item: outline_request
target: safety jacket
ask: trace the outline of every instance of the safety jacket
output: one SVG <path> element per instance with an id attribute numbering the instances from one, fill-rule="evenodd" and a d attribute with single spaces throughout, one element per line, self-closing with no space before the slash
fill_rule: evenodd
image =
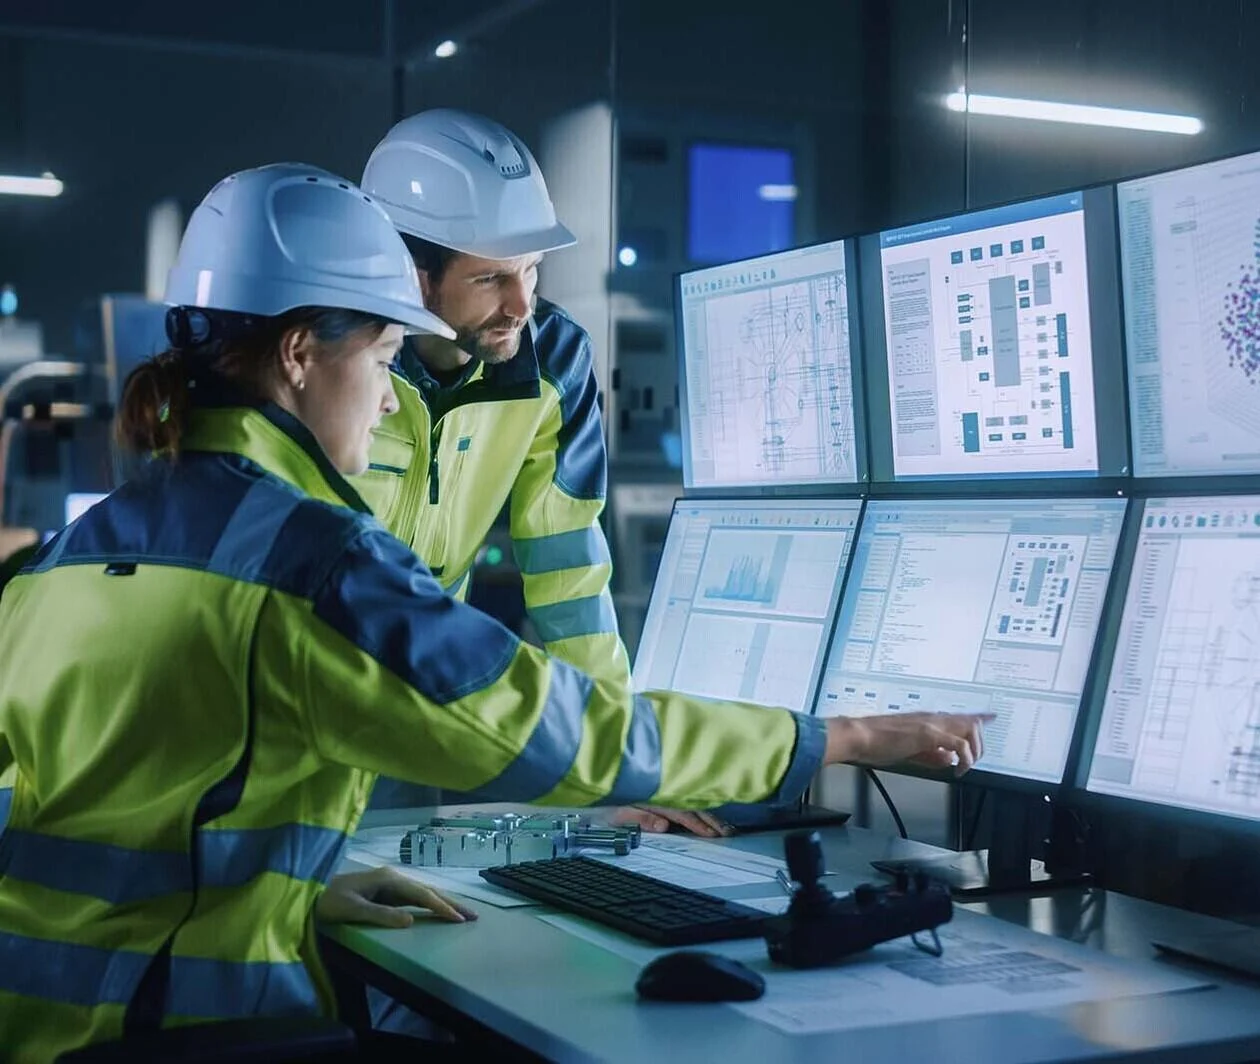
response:
<path id="1" fill-rule="evenodd" d="M 609 586 L 612 559 L 599 521 L 606 490 L 607 460 L 589 337 L 560 307 L 540 299 L 515 357 L 498 365 L 471 363 L 468 380 L 442 390 L 410 347 L 404 349 L 395 386 L 401 408 L 378 429 L 368 472 L 353 483 L 383 523 L 416 552 L 446 589 L 463 599 L 477 553 L 505 503 L 510 502 L 510 530 L 529 615 L 548 651 L 597 677 L 630 686 L 628 658 L 619 636 Z"/>
<path id="2" fill-rule="evenodd" d="M 195 410 L 180 461 L 123 486 L 58 535 L 7 588 L 0 609 L 0 771 L 9 776 L 8 823 L 0 838 L 0 1046 L 14 1061 L 46 1061 L 69 1048 L 159 1024 L 331 1010 L 333 1002 L 315 951 L 312 910 L 379 773 L 492 799 L 574 805 L 650 800 L 693 807 L 802 791 L 819 765 L 826 732 L 819 721 L 747 705 L 706 705 L 675 695 L 634 696 L 549 658 L 477 610 L 449 598 L 415 555 L 381 527 L 300 423 L 273 405 Z"/>

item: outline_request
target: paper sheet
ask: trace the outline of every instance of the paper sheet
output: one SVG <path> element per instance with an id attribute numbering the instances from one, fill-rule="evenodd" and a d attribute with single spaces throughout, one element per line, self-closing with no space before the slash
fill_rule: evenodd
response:
<path id="1" fill-rule="evenodd" d="M 710 890 L 756 884 L 767 887 L 767 895 L 775 892 L 775 871 L 784 865 L 782 861 L 689 837 L 644 835 L 640 847 L 621 857 L 593 852 L 589 855 L 613 864 L 675 885 L 697 890 Z"/>
<path id="2" fill-rule="evenodd" d="M 803 972 L 770 965 L 762 939 L 713 944 L 704 948 L 741 960 L 767 977 L 767 993 L 755 1002 L 730 1004 L 750 1018 L 789 1034 L 807 1035 L 887 1024 L 939 1020 L 962 1016 L 1036 1010 L 1088 1002 L 1185 990 L 1212 984 L 1161 964 L 1118 958 L 988 917 L 955 909 L 954 920 L 939 931 L 945 955 L 936 959 L 916 949 L 907 939 L 886 943 L 837 967 Z M 537 918 L 641 965 L 667 952 L 572 916 L 544 914 Z"/>

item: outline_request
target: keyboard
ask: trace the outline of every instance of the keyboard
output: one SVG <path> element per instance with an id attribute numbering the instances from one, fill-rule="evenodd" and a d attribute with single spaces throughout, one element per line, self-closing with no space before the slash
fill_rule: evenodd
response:
<path id="1" fill-rule="evenodd" d="M 595 921 L 631 935 L 664 946 L 683 946 L 733 939 L 761 937 L 767 915 L 755 909 L 620 868 L 614 864 L 585 857 L 570 857 L 483 868 L 479 874 L 492 884 Z"/>

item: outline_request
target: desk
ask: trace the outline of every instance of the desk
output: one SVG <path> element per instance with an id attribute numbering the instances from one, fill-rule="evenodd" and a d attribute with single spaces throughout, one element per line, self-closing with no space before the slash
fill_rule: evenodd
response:
<path id="1" fill-rule="evenodd" d="M 762 1062 L 907 1061 L 1016 1062 L 1126 1059 L 1169 1062 L 1193 1057 L 1195 1064 L 1260 1059 L 1260 985 L 1212 971 L 1213 989 L 1105 1002 L 1091 1006 L 982 1016 L 792 1038 L 723 1006 L 638 1005 L 632 988 L 638 969 L 633 963 L 536 919 L 543 907 L 504 909 L 475 903 L 481 918 L 467 926 L 425 922 L 403 931 L 344 926 L 328 930 L 333 964 L 351 960 L 358 975 L 386 989 L 416 988 L 419 999 L 457 1013 L 532 1055 L 553 1061 L 661 1062 L 667 1060 L 719 1060 L 726 1064 Z M 1149 938 L 1173 929 L 1208 931 L 1222 922 L 1107 892 L 1069 887 L 1044 896 L 1014 896 L 967 903 L 962 907 L 1134 959 L 1154 957 Z M 849 875 L 849 884 L 873 877 L 870 859 L 941 853 L 938 849 L 846 826 L 822 831 L 829 869 Z M 362 826 L 414 826 L 435 810 L 369 811 Z M 723 844 L 780 858 L 782 837 L 768 834 L 728 839 Z"/>

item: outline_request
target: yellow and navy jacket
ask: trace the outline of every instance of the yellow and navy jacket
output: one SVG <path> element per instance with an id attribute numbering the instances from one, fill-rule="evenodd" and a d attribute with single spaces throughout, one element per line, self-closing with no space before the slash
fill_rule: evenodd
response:
<path id="1" fill-rule="evenodd" d="M 515 561 L 521 570 L 527 611 L 547 650 L 597 678 L 630 686 L 628 657 L 619 636 L 610 591 L 611 557 L 599 520 L 606 492 L 607 458 L 589 335 L 560 308 L 540 298 L 515 358 L 500 364 L 471 363 L 468 377 L 452 388 L 441 388 L 409 346 L 403 350 L 395 383 L 401 408 L 378 429 L 368 472 L 353 482 L 379 519 L 421 558 L 444 587 L 462 600 L 477 553 L 501 511 L 508 503 Z"/>
<path id="2" fill-rule="evenodd" d="M 650 800 L 693 807 L 802 791 L 819 765 L 825 737 L 821 721 L 740 704 L 707 705 L 675 695 L 634 696 L 523 643 L 493 619 L 451 598 L 410 550 L 380 526 L 301 424 L 277 408 L 230 406 L 195 410 L 182 457 L 124 485 L 48 543 L 7 587 L 0 608 L 0 780 L 7 821 L 0 838 L 0 1047 L 16 1061 L 45 1061 L 72 1047 L 162 1025 L 257 1015 L 330 1011 L 333 1004 L 314 944 L 313 907 L 362 811 L 377 773 L 491 799 L 577 805 Z"/>

